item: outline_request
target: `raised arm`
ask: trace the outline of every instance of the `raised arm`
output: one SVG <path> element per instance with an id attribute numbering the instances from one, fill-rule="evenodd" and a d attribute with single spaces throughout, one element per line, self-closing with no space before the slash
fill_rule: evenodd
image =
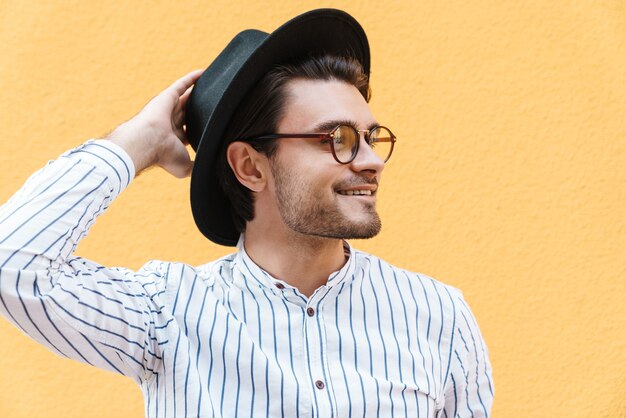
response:
<path id="1" fill-rule="evenodd" d="M 190 87 L 201 73 L 197 71 L 185 76 L 150 101 L 138 115 L 116 128 L 107 139 L 90 141 L 64 154 L 31 176 L 26 183 L 0 210 L 0 313 L 24 332 L 58 354 L 130 376 L 139 382 L 147 379 L 159 367 L 161 347 L 167 342 L 167 317 L 160 313 L 159 289 L 165 286 L 166 275 L 153 263 L 138 272 L 116 268 L 108 268 L 73 255 L 74 250 L 96 219 L 131 181 L 135 174 L 152 165 L 158 165 L 180 178 L 188 175 L 192 164 L 184 144 L 183 111 Z"/>

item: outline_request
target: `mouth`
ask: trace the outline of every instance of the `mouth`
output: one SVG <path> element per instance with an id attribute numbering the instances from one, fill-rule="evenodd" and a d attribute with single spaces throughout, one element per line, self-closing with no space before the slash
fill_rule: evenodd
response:
<path id="1" fill-rule="evenodd" d="M 335 193 L 344 196 L 357 197 L 361 199 L 374 200 L 377 194 L 378 188 L 378 183 L 377 179 L 362 178 L 356 179 L 350 179 L 336 185 L 334 189 Z"/>
<path id="2" fill-rule="evenodd" d="M 376 190 L 338 190 L 337 193 L 341 195 L 348 196 L 372 196 L 376 194 Z"/>

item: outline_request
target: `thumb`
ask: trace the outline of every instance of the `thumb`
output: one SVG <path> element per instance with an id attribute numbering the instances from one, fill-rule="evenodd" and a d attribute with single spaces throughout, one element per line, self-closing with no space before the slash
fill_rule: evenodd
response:
<path id="1" fill-rule="evenodd" d="M 176 149 L 166 154 L 165 158 L 160 159 L 159 165 L 169 173 L 178 178 L 182 178 L 189 177 L 191 174 L 193 166 L 193 162 L 187 149 L 180 142 L 176 148 Z"/>
<path id="2" fill-rule="evenodd" d="M 163 165 L 162 168 L 175 177 L 181 179 L 186 178 L 191 176 L 192 171 L 194 162 L 190 160 L 182 163 L 177 163 L 173 162 L 169 163 Z"/>

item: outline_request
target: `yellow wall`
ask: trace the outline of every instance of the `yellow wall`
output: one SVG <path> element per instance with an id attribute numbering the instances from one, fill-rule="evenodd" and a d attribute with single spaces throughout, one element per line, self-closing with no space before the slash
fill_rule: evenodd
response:
<path id="1" fill-rule="evenodd" d="M 102 135 L 133 114 L 155 93 L 186 71 L 207 65 L 237 32 L 250 26 L 268 31 L 301 11 L 322 6 L 343 7 L 361 21 L 371 39 L 374 114 L 400 137 L 398 147 L 384 174 L 380 203 L 384 226 L 379 238 L 354 244 L 406 268 L 423 272 L 462 289 L 475 312 L 491 352 L 496 384 L 495 417 L 626 417 L 626 3 L 620 0 L 553 0 L 503 1 L 471 0 L 384 1 L 376 0 L 331 2 L 234 0 L 159 2 L 34 1 L 0 0 L 0 201 L 6 201 L 36 168 L 87 138 Z M 2 320 L 0 324 L 0 417 L 141 417 L 144 406 L 138 389 L 129 380 L 58 358 L 39 347 Z M 107 265 L 138 267 L 151 258 L 203 263 L 230 251 L 207 242 L 195 229 L 188 205 L 188 180 L 175 180 L 157 169 L 138 178 L 99 221 L 79 248 L 79 254 Z"/>

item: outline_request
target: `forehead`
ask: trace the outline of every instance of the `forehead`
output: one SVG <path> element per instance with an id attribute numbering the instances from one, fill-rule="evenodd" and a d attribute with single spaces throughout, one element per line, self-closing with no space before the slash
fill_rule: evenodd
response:
<path id="1" fill-rule="evenodd" d="M 278 125 L 279 132 L 302 132 L 313 129 L 330 121 L 337 121 L 348 120 L 356 122 L 359 129 L 365 129 L 376 122 L 367 103 L 357 88 L 346 82 L 334 80 L 317 80 L 295 79 L 288 82 L 285 89 L 286 95 L 286 100 L 282 117 Z"/>

